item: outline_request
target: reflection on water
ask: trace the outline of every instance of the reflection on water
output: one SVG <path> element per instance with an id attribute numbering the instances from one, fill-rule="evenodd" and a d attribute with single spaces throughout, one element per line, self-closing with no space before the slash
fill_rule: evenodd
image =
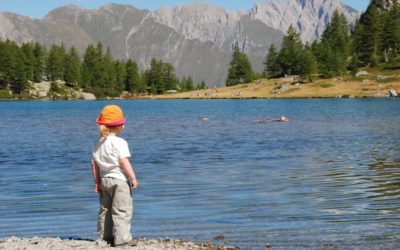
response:
<path id="1" fill-rule="evenodd" d="M 375 172 L 373 176 L 371 176 L 369 180 L 373 183 L 373 187 L 374 193 L 370 197 L 374 202 L 374 207 L 369 209 L 375 210 L 379 210 L 383 213 L 394 213 L 398 214 L 400 212 L 400 208 L 398 205 L 400 198 L 400 159 L 390 159 L 378 158 L 376 163 L 368 165 L 370 169 Z"/>
<path id="2" fill-rule="evenodd" d="M 119 101 L 128 119 L 128 125 L 122 135 L 129 143 L 133 154 L 133 161 L 142 187 L 135 191 L 133 233 L 140 236 L 189 238 L 200 241 L 210 240 L 219 235 L 224 235 L 228 244 L 248 249 L 262 249 L 270 243 L 274 249 L 349 249 L 399 249 L 400 210 L 400 112 L 398 100 L 241 100 L 199 101 L 183 100 L 179 101 Z M 94 119 L 107 101 L 92 102 L 0 102 L 3 117 L 0 122 L 0 237 L 41 235 L 48 236 L 94 238 L 98 205 L 93 189 L 89 166 L 91 144 L 98 139 Z M 278 117 L 282 115 L 289 117 L 291 122 L 262 124 L 253 121 Z"/>

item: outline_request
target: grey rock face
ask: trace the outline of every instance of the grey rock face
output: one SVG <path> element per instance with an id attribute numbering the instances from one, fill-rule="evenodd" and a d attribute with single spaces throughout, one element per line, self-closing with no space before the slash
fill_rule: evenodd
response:
<path id="1" fill-rule="evenodd" d="M 217 85 L 221 85 L 226 75 L 228 65 L 234 45 L 237 44 L 249 57 L 252 63 L 253 69 L 259 72 L 262 71 L 265 54 L 271 44 L 273 43 L 279 46 L 283 37 L 283 33 L 257 20 L 251 18 L 248 13 L 234 12 L 230 12 L 218 7 L 209 4 L 195 3 L 183 5 L 173 8 L 162 8 L 154 13 L 155 20 L 160 23 L 164 24 L 182 34 L 186 39 L 195 40 L 205 43 L 210 43 L 224 52 L 225 55 L 223 60 L 219 60 L 214 63 L 218 68 L 224 71 L 214 84 L 214 81 L 206 81 L 212 86 Z M 206 77 L 202 77 L 200 80 L 209 79 L 210 74 Z"/>
<path id="2" fill-rule="evenodd" d="M 203 42 L 212 42 L 218 46 L 222 47 L 227 39 L 237 30 L 237 27 L 242 15 L 236 12 L 229 12 L 224 9 L 208 4 L 197 3 L 193 3 L 179 6 L 173 9 L 164 7 L 155 12 L 155 17 L 157 21 L 175 29 L 175 30 L 183 35 L 188 39 L 197 39 Z"/>
<path id="3" fill-rule="evenodd" d="M 102 42 L 105 47 L 109 46 L 114 57 L 122 59 L 133 58 L 142 70 L 148 67 L 152 58 L 160 59 L 175 66 L 178 77 L 187 76 L 192 76 L 195 82 L 205 81 L 209 86 L 219 86 L 224 84 L 233 47 L 236 43 L 249 57 L 254 70 L 260 72 L 263 67 L 262 62 L 269 47 L 273 43 L 279 47 L 283 36 L 291 22 L 296 22 L 304 40 L 312 40 L 320 35 L 336 6 L 342 7 L 343 11 L 354 20 L 355 12 L 350 11 L 337 0 L 291 0 L 288 4 L 278 1 L 255 4 L 253 8 L 249 13 L 237 12 L 230 12 L 212 5 L 207 4 L 193 3 L 172 8 L 162 8 L 154 12 L 146 10 L 140 10 L 128 5 L 109 4 L 95 10 L 82 9 L 74 4 L 53 10 L 44 18 L 40 20 L 9 13 L 0 13 L 0 39 L 10 39 L 20 43 L 30 41 L 37 41 L 47 45 L 63 42 L 67 47 L 74 46 L 82 53 L 89 44 Z"/>
<path id="4" fill-rule="evenodd" d="M 251 17 L 259 20 L 268 25 L 284 32 L 286 32 L 291 23 L 299 31 L 304 42 L 309 42 L 317 38 L 320 38 L 327 25 L 330 21 L 335 9 L 344 14 L 349 23 L 353 23 L 359 16 L 359 13 L 350 7 L 343 4 L 338 0 L 290 0 L 286 3 L 281 0 L 274 1 L 268 1 L 264 3 L 256 3 L 250 13 Z"/>

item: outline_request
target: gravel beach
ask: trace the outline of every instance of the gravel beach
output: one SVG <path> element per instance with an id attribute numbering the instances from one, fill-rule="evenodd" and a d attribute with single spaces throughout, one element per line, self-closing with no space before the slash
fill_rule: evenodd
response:
<path id="1" fill-rule="evenodd" d="M 29 238 L 23 238 L 12 237 L 0 240 L 0 249 L 3 250 L 48 250 L 52 249 L 63 250 L 75 249 L 86 250 L 111 249 L 129 249 L 152 250 L 168 249 L 175 250 L 206 250 L 211 249 L 219 250 L 240 249 L 238 248 L 215 245 L 209 242 L 200 244 L 196 244 L 192 242 L 184 240 L 168 239 L 153 239 L 139 238 L 137 246 L 133 247 L 126 246 L 118 247 L 113 247 L 102 241 L 96 241 L 81 239 L 71 239 L 49 238 L 41 238 L 37 237 Z"/>

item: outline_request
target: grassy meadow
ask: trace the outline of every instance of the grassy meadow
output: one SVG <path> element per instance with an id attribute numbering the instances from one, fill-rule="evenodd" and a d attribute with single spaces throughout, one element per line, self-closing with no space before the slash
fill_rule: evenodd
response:
<path id="1" fill-rule="evenodd" d="M 292 77 L 273 79 L 260 79 L 248 84 L 241 84 L 228 87 L 210 88 L 202 90 L 196 90 L 187 92 L 173 93 L 155 96 L 158 99 L 179 99 L 184 98 L 197 99 L 228 98 L 348 98 L 379 97 L 384 97 L 388 96 L 389 90 L 394 90 L 400 94 L 400 70 L 388 70 L 383 73 L 382 70 L 377 69 L 362 73 L 355 77 L 349 75 L 344 77 L 338 77 L 330 79 L 318 79 L 311 81 L 300 81 Z"/>

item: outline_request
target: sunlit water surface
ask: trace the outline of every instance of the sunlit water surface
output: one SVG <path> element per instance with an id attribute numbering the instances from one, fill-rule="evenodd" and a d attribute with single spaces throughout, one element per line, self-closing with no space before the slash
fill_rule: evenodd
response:
<path id="1" fill-rule="evenodd" d="M 200 242 L 211 240 L 222 234 L 227 244 L 247 249 L 261 249 L 270 244 L 275 249 L 328 248 L 335 249 L 399 249 L 400 243 L 400 100 L 359 99 L 355 100 L 318 99 L 300 100 L 222 100 L 116 101 L 0 102 L 0 238 L 16 235 L 20 237 L 41 236 L 95 238 L 98 198 L 94 192 L 90 168 L 91 146 L 98 138 L 97 127 L 94 121 L 103 106 L 109 103 L 117 103 L 124 109 L 128 122 L 121 136 L 128 141 L 133 156 L 132 160 L 141 186 L 134 194 L 133 235 L 143 237 L 164 237 L 184 238 Z M 257 120 L 282 116 L 290 117 L 290 123 L 260 124 Z"/>

